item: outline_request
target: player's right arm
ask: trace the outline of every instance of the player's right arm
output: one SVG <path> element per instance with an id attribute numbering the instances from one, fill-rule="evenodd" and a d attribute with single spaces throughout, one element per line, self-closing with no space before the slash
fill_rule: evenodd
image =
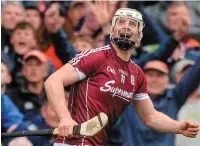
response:
<path id="1" fill-rule="evenodd" d="M 49 100 L 54 107 L 58 115 L 60 120 L 59 129 L 59 134 L 62 136 L 68 136 L 72 135 L 72 133 L 73 125 L 77 124 L 72 118 L 68 109 L 67 106 L 68 101 L 66 100 L 64 90 L 64 86 L 67 86 L 72 84 L 80 80 L 78 73 L 72 65 L 68 63 L 69 64 L 66 64 L 61 68 L 50 76 L 45 82 L 45 88 L 47 96 Z"/>
<path id="2" fill-rule="evenodd" d="M 100 66 L 104 63 L 104 54 L 102 50 L 107 50 L 111 48 L 109 46 L 105 46 L 103 47 L 98 49 L 86 51 L 82 51 L 81 53 L 76 55 L 69 63 L 65 65 L 60 69 L 54 73 L 49 77 L 45 83 L 45 87 L 47 95 L 47 96 L 57 112 L 60 119 L 59 130 L 59 134 L 62 136 L 72 136 L 73 125 L 78 124 L 73 120 L 67 107 L 67 103 L 64 92 L 64 86 L 67 86 L 72 84 L 78 81 L 82 80 L 98 71 Z"/>

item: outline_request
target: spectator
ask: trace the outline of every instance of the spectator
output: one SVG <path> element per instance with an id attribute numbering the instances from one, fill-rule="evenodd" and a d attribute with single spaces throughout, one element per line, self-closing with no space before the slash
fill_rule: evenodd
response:
<path id="1" fill-rule="evenodd" d="M 25 79 L 26 83 L 21 85 L 20 88 L 8 93 L 12 99 L 19 108 L 21 112 L 25 114 L 25 116 L 29 116 L 38 114 L 40 110 L 40 109 L 44 102 L 46 97 L 45 94 L 43 85 L 44 81 L 48 74 L 48 68 L 47 59 L 45 55 L 41 52 L 37 50 L 34 50 L 30 51 L 24 55 L 24 64 L 22 70 L 23 75 Z"/>
<path id="2" fill-rule="evenodd" d="M 7 85 L 11 83 L 12 77 L 10 74 L 11 73 L 13 69 L 13 65 L 11 61 L 10 60 L 9 56 L 8 56 L 4 53 L 2 51 L 1 56 L 1 92 L 4 93 L 6 92 Z"/>
<path id="3" fill-rule="evenodd" d="M 54 110 L 51 104 L 47 101 L 46 100 L 41 108 L 40 112 L 36 115 L 29 116 L 28 119 L 29 120 L 36 124 L 39 129 L 46 129 L 53 128 L 57 128 L 59 123 L 59 119 L 57 114 Z M 49 136 L 45 136 L 29 137 L 29 138 L 35 146 L 52 146 L 54 139 L 55 138 L 51 135 L 47 135 Z"/>
<path id="4" fill-rule="evenodd" d="M 172 35 L 173 37 L 168 39 L 165 43 L 161 44 L 159 50 L 162 51 L 161 48 L 166 45 L 171 48 L 174 41 L 173 42 L 174 38 L 178 43 L 178 45 L 173 45 L 174 49 L 170 51 L 172 51 L 172 52 L 164 57 L 157 58 L 157 60 L 160 60 L 166 62 L 169 66 L 170 69 L 176 61 L 177 61 L 184 58 L 189 58 L 195 60 L 197 60 L 200 55 L 200 43 L 192 38 L 190 37 L 192 36 L 188 35 L 188 31 L 190 26 L 190 17 L 189 8 L 182 2 L 172 2 L 169 6 L 167 11 L 166 26 L 163 31 L 170 36 Z M 138 61 L 140 62 L 135 62 L 141 66 L 141 60 Z M 142 67 L 144 64 L 143 62 Z M 170 76 L 171 78 L 171 73 Z"/>
<path id="5" fill-rule="evenodd" d="M 35 30 L 39 30 L 41 28 L 42 24 L 42 19 L 38 4 L 36 3 L 38 2 L 28 1 L 30 2 L 26 2 L 24 8 L 25 6 L 25 15 L 26 13 L 25 17 L 25 21 L 31 24 L 32 24 L 35 29 Z"/>
<path id="6" fill-rule="evenodd" d="M 53 107 L 49 102 L 50 101 L 46 101 L 41 110 L 41 114 L 42 116 L 45 121 L 46 125 L 47 125 L 51 128 L 57 128 L 59 123 L 59 119 L 58 116 Z"/>
<path id="7" fill-rule="evenodd" d="M 19 2 L 8 2 L 4 4 L 2 10 L 2 27 L 7 30 L 13 30 L 18 23 L 22 21 L 23 21 L 24 17 L 24 9 L 23 5 Z"/>
<path id="8" fill-rule="evenodd" d="M 189 29 L 189 34 L 190 34 L 199 41 L 200 41 L 200 37 L 199 33 L 200 35 L 200 29 L 199 31 L 200 25 L 199 26 L 200 22 L 200 19 L 199 21 L 200 13 L 200 8 L 199 10 L 200 6 L 200 3 L 197 1 L 185 1 L 186 5 L 190 8 L 191 14 L 192 17 L 190 18 L 192 18 L 190 30 Z"/>
<path id="9" fill-rule="evenodd" d="M 62 62 L 62 63 L 66 63 L 75 56 L 76 52 L 76 48 L 72 45 L 68 38 L 67 34 L 63 31 L 62 26 L 58 23 L 56 22 L 60 22 L 56 19 L 59 17 L 59 5 L 57 4 L 53 4 L 53 5 L 49 7 L 45 13 L 45 24 L 47 29 L 50 33 L 51 34 L 50 36 L 55 47 L 55 52 L 56 54 Z M 51 14 L 54 14 L 52 18 Z M 88 38 L 90 37 L 89 35 Z M 73 38 L 72 39 L 73 41 Z"/>
<path id="10" fill-rule="evenodd" d="M 4 55 L 1 59 L 1 79 L 2 77 L 1 86 L 2 87 L 1 102 L 2 128 L 2 132 L 6 132 L 25 131 L 30 131 L 38 129 L 54 128 L 58 127 L 59 120 L 58 119 L 57 115 L 50 104 L 47 102 L 42 105 L 41 111 L 40 111 L 37 106 L 36 108 L 39 112 L 35 115 L 31 114 L 27 115 L 24 116 L 10 98 L 5 93 L 7 85 L 11 82 L 11 77 L 9 73 L 12 69 L 9 65 L 9 60 L 5 57 L 5 53 Z M 50 146 L 52 142 L 53 144 L 52 138 L 54 137 L 50 136 L 37 136 L 37 137 L 19 138 L 10 139 L 10 138 L 3 139 L 3 142 L 4 146 L 16 146 L 20 145 L 33 146 L 31 145 L 38 146 Z M 26 95 L 22 96 L 23 100 L 26 96 L 26 98 L 33 98 L 32 101 L 37 101 L 36 96 L 31 96 L 27 93 Z M 15 98 L 14 100 L 18 101 L 19 102 L 23 102 L 19 97 L 18 99 L 18 94 L 13 94 L 13 98 Z M 33 70 L 32 74 L 38 74 L 38 73 L 33 67 L 32 72 Z M 40 70 L 40 74 L 45 71 Z M 26 58 L 27 57 L 31 54 L 26 54 L 29 55 L 24 57 Z M 27 77 L 28 78 L 31 76 Z M 29 105 L 30 107 L 30 102 Z"/>
<path id="11" fill-rule="evenodd" d="M 10 132 L 25 131 L 29 131 L 36 130 L 38 127 L 34 124 L 31 122 L 26 120 L 25 122 L 24 117 L 24 116 L 19 110 L 16 106 L 6 94 L 2 93 L 1 96 L 1 110 L 2 120 L 1 122 L 2 132 Z M 13 139 L 7 138 L 3 139 L 2 139 L 4 146 L 8 146 L 6 145 Z M 27 141 L 25 144 L 29 145 L 28 144 L 31 142 Z"/>
<path id="12" fill-rule="evenodd" d="M 109 2 L 103 1 L 105 2 L 96 2 L 93 4 L 89 4 L 89 5 L 91 8 L 96 17 L 97 20 L 100 25 L 99 29 L 97 30 L 96 31 L 93 35 L 94 40 L 94 44 L 95 48 L 102 47 L 100 46 L 106 45 L 110 43 L 110 31 L 111 23 L 110 25 L 111 17 L 113 16 L 116 9 L 117 2 Z"/>
<path id="13" fill-rule="evenodd" d="M 17 138 L 16 138 L 10 141 L 11 142 L 7 145 L 10 146 L 33 146 L 33 144 L 25 137 L 19 137 Z"/>
<path id="14" fill-rule="evenodd" d="M 45 25 L 48 31 L 49 33 L 50 31 L 50 36 L 55 47 L 55 52 L 56 54 L 62 62 L 62 63 L 66 63 L 67 62 L 74 57 L 76 53 L 74 48 L 69 41 L 67 35 L 62 28 L 61 22 L 58 20 L 60 15 L 59 12 L 59 5 L 55 3 L 56 4 L 51 4 L 53 5 L 49 7 L 45 13 Z M 52 16 L 53 13 L 53 18 Z"/>
<path id="15" fill-rule="evenodd" d="M 102 32 L 102 28 L 99 28 L 93 35 L 93 37 L 92 35 L 94 42 L 93 40 L 93 44 L 94 48 L 98 48 L 104 45 L 109 45 L 107 44 L 111 41 L 109 40 L 107 43 L 106 37 L 109 38 L 109 35 L 105 35 L 103 31 Z"/>
<path id="16" fill-rule="evenodd" d="M 97 19 L 95 14 L 90 6 L 91 4 L 92 6 L 91 2 L 86 2 L 86 7 L 87 7 L 84 19 L 83 24 L 82 26 L 78 32 L 79 35 L 88 35 L 92 36 L 97 30 L 100 26 L 100 25 Z"/>
<path id="17" fill-rule="evenodd" d="M 185 33 L 185 36 L 181 39 L 179 47 L 176 48 L 171 57 L 172 59 L 172 60 L 176 61 L 183 58 L 190 50 L 195 49 L 199 49 L 196 51 L 200 51 L 200 42 L 199 42 L 195 40 L 190 36 L 189 36 L 188 32 L 191 24 L 191 19 L 189 6 L 188 8 L 187 5 L 181 2 L 172 2 L 174 3 L 170 4 L 167 10 L 166 27 L 169 30 L 173 32 L 174 31 L 178 29 L 180 28 L 178 27 L 182 27 L 184 28 L 184 32 L 181 33 Z"/>
<path id="18" fill-rule="evenodd" d="M 77 53 L 78 53 L 84 50 L 89 50 L 93 48 L 93 41 L 91 37 L 86 35 L 87 36 L 78 36 L 74 37 L 74 40 L 72 40 L 72 44 L 74 47 Z"/>
<path id="19" fill-rule="evenodd" d="M 191 60 L 185 59 L 183 59 L 179 61 L 173 66 L 172 71 L 172 73 L 174 80 L 175 83 L 178 83 L 181 79 L 186 71 L 187 70 L 195 64 L 195 62 Z"/>
<path id="20" fill-rule="evenodd" d="M 171 68 L 175 62 L 181 59 L 190 57 L 188 58 L 195 60 L 200 56 L 200 52 L 199 47 L 200 49 L 200 43 L 192 38 L 188 33 L 190 26 L 191 19 L 190 15 L 190 11 L 188 7 L 182 2 L 171 2 L 168 7 L 167 11 L 166 24 L 164 28 L 162 28 L 154 23 L 152 20 L 152 16 L 140 6 L 141 11 L 144 15 L 144 19 L 147 24 L 152 30 L 156 31 L 156 35 L 160 38 L 158 38 L 160 43 L 158 48 L 157 46 L 157 50 L 161 50 L 166 44 L 170 44 L 170 41 L 165 41 L 168 40 L 174 41 L 172 40 L 174 39 L 179 42 L 177 46 L 174 46 L 174 49 L 172 53 L 165 59 L 160 59 L 165 62 L 169 65 L 170 69 Z M 143 47 L 141 48 L 147 52 L 150 52 L 152 49 L 155 50 L 155 47 L 150 45 L 150 46 Z M 173 38 L 168 38 L 168 36 L 173 36 Z"/>
<path id="21" fill-rule="evenodd" d="M 199 123 L 200 123 L 200 113 L 198 112 L 200 109 L 200 85 L 199 88 L 197 88 L 187 100 L 186 102 L 181 108 L 178 113 L 177 118 L 178 120 L 182 121 L 190 119 L 195 121 Z M 194 62 L 189 60 L 180 60 L 182 61 L 178 61 L 173 68 L 176 81 L 177 82 L 179 82 L 186 71 L 194 65 Z M 200 138 L 198 135 L 196 139 L 191 140 L 187 138 L 185 138 L 179 135 L 176 135 L 176 146 L 191 146 L 189 145 L 195 146 L 199 146 L 200 142 Z"/>
<path id="22" fill-rule="evenodd" d="M 44 51 L 48 48 L 50 47 L 51 43 L 51 39 L 50 39 L 48 31 L 46 31 L 44 24 L 43 14 L 40 11 L 39 6 L 37 1 L 24 1 L 26 2 L 22 2 L 24 3 L 25 11 L 25 22 L 27 22 L 31 24 L 35 29 L 37 38 L 38 38 L 38 42 L 39 48 L 40 50 Z"/>
<path id="23" fill-rule="evenodd" d="M 12 70 L 12 68 L 9 61 L 5 56 L 5 54 L 4 53 L 1 59 L 1 90 L 1 117 L 2 115 L 1 122 L 2 132 L 10 132 L 26 130 L 33 130 L 37 129 L 37 127 L 29 121 L 24 121 L 24 116 L 19 110 L 16 106 L 11 100 L 10 97 L 5 94 L 6 89 L 8 84 L 10 83 L 12 79 L 10 73 Z M 7 145 L 11 139 L 3 139 L 4 146 L 8 146 Z M 31 143 L 29 142 L 31 141 L 27 140 L 23 142 L 27 145 Z M 12 145 L 16 139 L 12 141 L 11 141 L 9 145 Z"/>
<path id="24" fill-rule="evenodd" d="M 71 1 L 68 6 L 69 8 L 67 16 L 68 16 L 70 21 L 71 21 L 73 27 L 77 29 L 80 29 L 78 25 L 81 18 L 85 16 L 86 12 L 86 9 L 85 2 L 81 1 Z"/>
<path id="25" fill-rule="evenodd" d="M 11 83 L 12 78 L 10 74 L 9 65 L 9 60 L 6 60 L 5 55 L 4 53 L 4 57 L 1 58 L 1 80 L 1 95 L 2 111 L 1 109 L 2 121 L 3 128 L 6 132 L 7 131 L 11 132 L 15 130 L 17 126 L 18 125 L 20 124 L 23 118 L 23 116 L 18 110 L 16 107 L 11 101 L 8 96 L 5 95 L 5 90 L 6 92 L 7 85 Z M 13 116 L 12 117 L 12 118 L 9 117 Z M 12 109 L 11 107 L 12 105 Z"/>
<path id="26" fill-rule="evenodd" d="M 58 6 L 52 6 L 46 11 L 45 16 L 45 24 L 47 28 L 47 30 L 51 33 L 51 37 L 54 45 L 56 47 L 55 51 L 57 56 L 61 59 L 63 63 L 67 63 L 73 56 L 75 56 L 76 51 L 75 53 L 76 48 L 73 47 L 69 41 L 67 36 L 61 28 L 61 27 L 62 26 L 55 22 L 58 22 L 57 17 L 59 17 Z M 110 10 L 106 2 L 101 3 L 97 2 L 94 4 L 88 2 L 87 5 L 88 6 L 90 7 L 90 12 L 96 15 L 93 17 L 97 17 L 98 21 L 103 27 L 94 32 L 94 34 L 91 33 L 92 37 L 96 38 L 95 39 L 93 44 L 94 48 L 103 43 L 104 44 L 109 42 L 106 40 L 109 39 L 109 35 L 110 24 L 109 22 L 111 17 L 109 13 L 104 13 L 104 11 Z M 99 11 L 99 14 L 95 12 L 97 7 Z M 98 8 L 102 5 L 103 6 L 102 9 L 100 9 Z M 112 11 L 113 9 L 113 3 L 110 3 L 111 6 L 112 4 Z M 54 17 L 50 17 L 52 16 L 49 14 L 54 14 Z M 105 35 L 107 39 L 105 40 Z M 78 34 L 74 35 L 77 36 Z M 82 7 L 82 2 L 81 5 Z"/>
<path id="27" fill-rule="evenodd" d="M 2 35 L 1 42 L 1 49 L 3 53 L 9 54 L 13 52 L 12 46 L 10 42 L 11 33 L 18 23 L 24 20 L 24 9 L 23 5 L 19 2 L 14 1 L 16 2 L 9 1 L 4 4 L 2 8 L 2 16 L 1 33 L 1 37 Z"/>
<path id="28" fill-rule="evenodd" d="M 172 1 L 158 1 L 160 2 L 155 2 L 157 3 L 151 6 L 145 7 L 145 10 L 146 8 L 148 14 L 150 14 L 151 18 L 158 24 L 162 26 L 164 26 L 166 21 L 165 22 L 166 15 L 166 11 L 168 7 Z M 190 28 L 189 33 L 190 34 L 199 34 L 200 30 L 199 29 L 199 19 L 198 21 L 200 9 L 199 8 L 200 5 L 198 1 L 184 1 L 184 2 L 190 9 L 191 17 L 192 19 Z"/>
<path id="29" fill-rule="evenodd" d="M 18 24 L 15 28 L 12 35 L 11 40 L 12 45 L 13 43 L 14 50 L 16 54 L 24 56 L 23 55 L 30 50 L 38 48 L 37 47 L 37 40 L 34 27 L 29 23 L 25 22 L 20 22 L 22 23 L 18 23 Z"/>
<path id="30" fill-rule="evenodd" d="M 155 109 L 165 114 L 174 119 L 176 119 L 178 111 L 185 102 L 190 94 L 197 88 L 200 82 L 199 73 L 200 75 L 200 58 L 195 65 L 186 73 L 176 87 L 168 90 L 169 80 L 169 76 L 168 78 L 169 71 L 166 64 L 162 62 L 158 61 L 151 61 L 146 64 L 144 68 L 145 75 L 147 79 L 147 90 L 153 102 Z M 145 126 L 140 119 L 136 113 L 133 106 L 131 104 L 124 112 L 117 123 L 112 130 L 111 136 L 110 140 L 116 145 L 118 144 L 136 146 L 153 146 L 157 145 L 168 146 L 174 146 L 175 143 L 173 134 L 164 134 L 153 130 Z"/>
<path id="31" fill-rule="evenodd" d="M 11 56 L 10 56 L 12 60 L 15 65 L 15 67 L 12 74 L 13 78 L 13 85 L 20 84 L 22 80 L 21 81 L 22 76 L 21 71 L 22 67 L 23 55 L 28 52 L 28 51 L 33 49 L 37 49 L 37 40 L 35 30 L 32 25 L 26 22 L 21 22 L 17 24 L 17 25 L 14 29 L 11 38 L 11 44 L 12 42 L 14 52 L 13 52 Z"/>
<path id="32" fill-rule="evenodd" d="M 190 119 L 195 121 L 199 123 L 200 123 L 200 113 L 199 115 L 200 107 L 200 86 L 189 98 L 187 101 L 180 110 L 177 116 L 177 119 L 181 121 Z M 197 136 L 196 139 L 191 140 L 187 138 L 183 138 L 182 136 L 178 135 L 176 135 L 176 146 L 191 146 L 189 145 L 195 146 L 199 146 L 200 144 L 200 136 Z"/>
<path id="33" fill-rule="evenodd" d="M 58 57 L 56 56 L 55 51 L 54 44 L 52 45 L 51 37 L 50 36 L 50 32 L 45 28 L 44 21 L 42 13 L 40 13 L 38 2 L 33 1 L 29 1 L 24 3 L 26 11 L 26 16 L 25 21 L 31 24 L 32 24 L 36 31 L 36 33 L 38 44 L 38 49 L 45 53 L 48 58 L 50 61 L 49 66 L 53 66 L 56 69 L 60 68 L 62 65 L 62 64 Z M 58 19 L 62 21 L 61 22 L 60 25 L 63 25 L 64 20 L 65 21 L 63 17 L 61 17 Z M 50 71 L 51 74 L 54 70 Z M 55 22 L 57 23 L 60 22 L 60 21 Z M 56 46 L 55 46 L 56 48 L 58 47 Z"/>
<path id="34" fill-rule="evenodd" d="M 188 31 L 190 26 L 190 17 L 189 8 L 182 2 L 172 2 L 169 6 L 167 12 L 166 25 L 165 32 L 169 35 L 173 35 L 172 39 L 171 36 L 167 41 L 160 45 L 160 47 L 157 52 L 161 51 L 165 51 L 163 49 L 171 48 L 171 52 L 167 55 L 165 55 L 166 53 L 161 54 L 166 56 L 155 55 L 158 53 L 154 53 L 154 55 L 158 57 L 152 58 L 154 59 L 163 61 L 167 63 L 170 69 L 176 61 L 177 61 L 184 58 L 189 58 L 193 60 L 197 60 L 200 55 L 200 43 L 192 38 L 188 35 Z M 136 60 L 136 63 L 140 65 L 141 67 L 147 62 L 142 63 L 144 56 L 143 56 L 138 60 Z M 171 44 L 175 44 L 174 40 L 176 40 L 176 45 L 173 45 L 173 48 Z M 167 44 L 167 48 L 163 47 L 164 46 L 166 46 Z M 171 79 L 171 73 L 170 75 L 170 81 Z M 147 56 L 150 55 L 151 54 L 147 54 Z"/>

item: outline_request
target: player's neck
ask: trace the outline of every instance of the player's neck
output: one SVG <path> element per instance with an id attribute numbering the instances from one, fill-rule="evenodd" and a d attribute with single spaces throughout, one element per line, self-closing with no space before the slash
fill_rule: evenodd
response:
<path id="1" fill-rule="evenodd" d="M 129 60 L 131 56 L 132 50 L 131 49 L 125 50 L 120 49 L 118 48 L 112 43 L 113 48 L 114 48 L 117 53 L 117 56 L 121 58 L 121 59 L 125 61 L 129 61 Z"/>

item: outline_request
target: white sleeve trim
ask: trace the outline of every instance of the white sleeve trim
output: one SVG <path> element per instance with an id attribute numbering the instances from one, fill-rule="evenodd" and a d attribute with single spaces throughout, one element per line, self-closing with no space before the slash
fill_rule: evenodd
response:
<path id="1" fill-rule="evenodd" d="M 133 101 L 134 100 L 143 100 L 149 98 L 149 95 L 146 93 L 142 93 L 138 94 L 134 95 Z"/>
<path id="2" fill-rule="evenodd" d="M 82 80 L 86 78 L 86 75 L 82 72 L 76 67 L 75 68 L 75 69 L 77 72 L 79 76 L 79 79 Z"/>

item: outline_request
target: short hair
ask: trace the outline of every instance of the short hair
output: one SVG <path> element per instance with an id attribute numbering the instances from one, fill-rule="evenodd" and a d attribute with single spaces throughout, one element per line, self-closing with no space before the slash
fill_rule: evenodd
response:
<path id="1" fill-rule="evenodd" d="M 20 7 L 21 7 L 22 10 L 25 11 L 25 9 L 22 3 L 18 1 L 9 1 L 5 3 L 2 8 L 2 13 L 4 11 L 6 7 L 10 5 L 14 5 Z"/>
<path id="2" fill-rule="evenodd" d="M 189 11 L 190 9 L 186 3 L 182 1 L 173 1 L 175 2 L 171 2 L 168 6 L 168 9 L 181 6 L 185 6 Z"/>
<path id="3" fill-rule="evenodd" d="M 28 28 L 29 29 L 33 32 L 34 36 L 35 39 L 38 40 L 37 37 L 35 28 L 29 23 L 28 22 L 22 21 L 23 22 L 19 22 L 15 27 L 13 30 L 13 34 L 16 30 L 20 29 L 24 30 Z"/>

